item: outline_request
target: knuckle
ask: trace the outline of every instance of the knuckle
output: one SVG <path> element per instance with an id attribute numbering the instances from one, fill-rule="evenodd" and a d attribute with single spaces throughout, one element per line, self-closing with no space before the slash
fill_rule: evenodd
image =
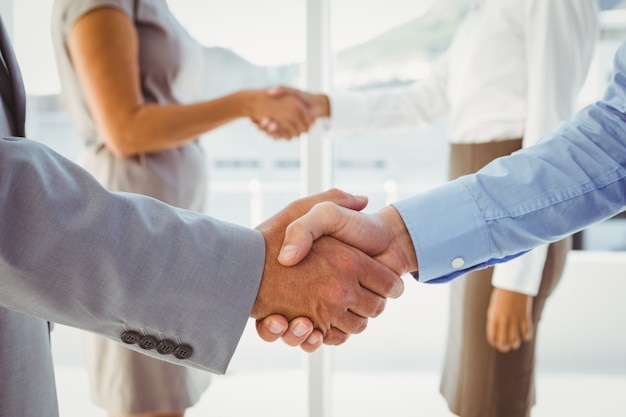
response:
<path id="1" fill-rule="evenodd" d="M 389 298 L 398 298 L 404 290 L 404 284 L 401 278 L 391 271 L 382 271 L 378 269 L 375 271 L 365 271 L 369 276 L 368 281 L 371 282 L 369 289 L 382 297 Z"/>
<path id="2" fill-rule="evenodd" d="M 382 297 L 376 305 L 371 317 L 374 318 L 375 318 L 381 315 L 384 310 L 386 306 L 386 299 L 383 298 Z"/>
<path id="3" fill-rule="evenodd" d="M 379 280 L 380 286 L 381 284 L 382 295 L 386 297 L 393 297 L 397 292 L 398 280 L 400 279 L 394 275 L 387 275 L 383 279 Z"/>
<path id="4" fill-rule="evenodd" d="M 345 192 L 344 192 L 339 189 L 335 187 L 332 188 L 327 191 L 327 192 L 330 198 L 335 199 L 337 199 L 345 195 Z"/>
<path id="5" fill-rule="evenodd" d="M 324 344 L 329 345 L 333 345 L 335 346 L 340 345 L 346 342 L 349 337 L 349 335 L 345 333 L 335 330 L 331 330 L 324 339 Z"/>
<path id="6" fill-rule="evenodd" d="M 396 298 L 400 297 L 403 293 L 405 288 L 404 283 L 404 282 L 401 277 L 394 276 L 394 280 L 393 287 L 394 285 L 393 294 L 391 297 Z"/>
<path id="7" fill-rule="evenodd" d="M 305 227 L 301 219 L 296 219 L 290 224 L 285 228 L 285 234 L 293 236 L 294 235 L 298 236 L 302 234 L 305 230 Z"/>
<path id="8" fill-rule="evenodd" d="M 362 333 L 367 327 L 368 321 L 367 317 L 363 319 L 361 319 L 356 322 L 355 327 L 353 333 L 356 334 Z"/>
<path id="9" fill-rule="evenodd" d="M 320 212 L 317 214 L 324 215 L 328 215 L 332 214 L 336 211 L 336 207 L 334 203 L 330 201 L 324 201 L 316 204 L 313 208 L 316 212 Z"/>

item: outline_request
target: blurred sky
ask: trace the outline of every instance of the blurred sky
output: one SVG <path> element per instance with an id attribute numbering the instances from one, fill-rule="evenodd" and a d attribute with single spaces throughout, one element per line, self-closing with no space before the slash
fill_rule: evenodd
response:
<path id="1" fill-rule="evenodd" d="M 265 65 L 301 61 L 305 55 L 306 13 L 306 0 L 168 0 L 171 9 L 194 37 L 207 46 L 216 45 L 232 49 L 254 63 Z M 14 0 L 14 42 L 28 94 L 48 94 L 58 92 L 59 87 L 50 38 L 49 20 L 52 0 Z M 339 49 L 370 39 L 391 28 L 417 17 L 430 6 L 433 0 L 331 0 L 332 28 L 332 43 L 334 48 Z"/>

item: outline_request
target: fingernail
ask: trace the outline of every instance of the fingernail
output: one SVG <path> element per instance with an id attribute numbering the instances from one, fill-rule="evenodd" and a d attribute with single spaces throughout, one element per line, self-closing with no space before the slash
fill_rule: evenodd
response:
<path id="1" fill-rule="evenodd" d="M 279 323 L 274 320 L 268 319 L 266 322 L 267 327 L 269 331 L 273 334 L 277 334 L 277 335 L 282 333 L 284 329 Z"/>
<path id="2" fill-rule="evenodd" d="M 297 247 L 293 245 L 285 245 L 281 250 L 278 257 L 279 261 L 287 261 L 292 259 L 296 256 L 297 252 Z"/>
<path id="3" fill-rule="evenodd" d="M 293 335 L 294 335 L 297 337 L 301 337 L 305 335 L 308 331 L 308 330 L 307 326 L 306 326 L 301 323 L 299 323 L 295 325 L 292 331 Z"/>
<path id="4" fill-rule="evenodd" d="M 314 333 L 310 335 L 306 342 L 309 344 L 314 345 L 315 345 L 319 342 L 320 338 L 318 334 L 316 333 Z"/>

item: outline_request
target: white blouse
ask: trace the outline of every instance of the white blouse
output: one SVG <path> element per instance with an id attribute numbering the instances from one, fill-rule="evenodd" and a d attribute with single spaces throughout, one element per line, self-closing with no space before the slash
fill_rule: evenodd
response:
<path id="1" fill-rule="evenodd" d="M 449 142 L 454 143 L 479 143 L 523 137 L 525 147 L 533 144 L 573 113 L 579 91 L 585 80 L 598 34 L 598 17 L 597 2 L 593 0 L 478 0 L 458 30 L 446 54 L 434 64 L 431 75 L 409 87 L 365 92 L 340 92 L 329 94 L 332 115 L 327 124 L 333 133 L 366 132 L 412 128 L 429 125 L 449 114 Z M 536 296 L 540 285 L 547 247 L 540 247 L 510 262 L 495 266 L 493 286 Z"/>

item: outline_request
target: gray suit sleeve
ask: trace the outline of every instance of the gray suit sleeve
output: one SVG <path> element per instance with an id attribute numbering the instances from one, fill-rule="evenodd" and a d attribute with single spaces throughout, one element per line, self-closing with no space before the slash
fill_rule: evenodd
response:
<path id="1" fill-rule="evenodd" d="M 154 348 L 144 350 L 135 342 L 128 347 L 158 358 L 219 373 L 225 372 L 247 321 L 257 293 L 264 266 L 265 247 L 262 235 L 257 231 L 170 206 L 145 196 L 108 192 L 81 168 L 43 145 L 26 139 L 0 138 L 0 211 L 2 218 L 0 225 L 0 305 L 23 313 L 97 333 L 118 341 L 126 331 L 185 347 L 190 356 L 182 359 L 170 352 L 160 353 Z"/>

